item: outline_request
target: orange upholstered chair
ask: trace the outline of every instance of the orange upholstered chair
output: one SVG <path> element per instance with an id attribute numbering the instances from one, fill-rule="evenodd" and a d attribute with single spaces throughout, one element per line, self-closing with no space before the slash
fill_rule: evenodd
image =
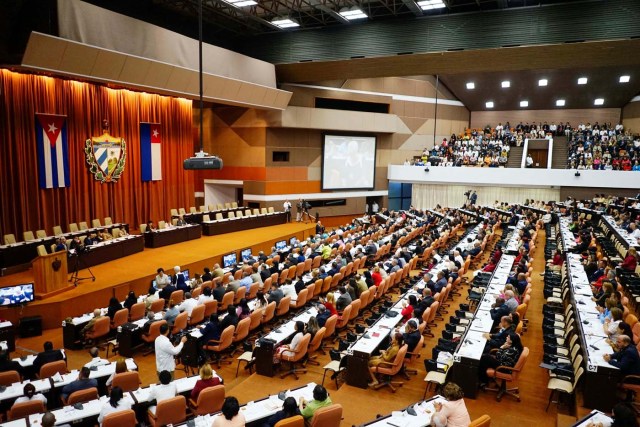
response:
<path id="1" fill-rule="evenodd" d="M 515 398 L 520 401 L 519 389 L 517 387 L 509 389 L 506 386 L 508 382 L 515 382 L 517 379 L 519 374 L 525 366 L 529 353 L 529 348 L 525 346 L 515 366 L 513 367 L 500 366 L 494 369 L 487 369 L 487 375 L 489 378 L 493 378 L 499 383 L 499 387 L 496 389 L 490 388 L 486 388 L 487 391 L 496 391 L 497 393 L 496 400 L 500 401 L 503 395 L 507 394 Z"/>
<path id="2" fill-rule="evenodd" d="M 381 382 L 374 386 L 375 390 L 385 386 L 389 386 L 395 394 L 396 386 L 402 386 L 403 382 L 396 382 L 392 381 L 393 376 L 399 373 L 403 367 L 405 358 L 409 347 L 406 344 L 401 347 L 392 363 L 382 361 L 376 366 L 369 367 L 374 374 L 381 374 L 384 378 Z"/>
<path id="3" fill-rule="evenodd" d="M 340 404 L 333 404 L 328 406 L 320 408 L 316 410 L 312 419 L 311 418 L 310 427 L 340 427 L 341 424 L 343 408 Z"/>
<path id="4" fill-rule="evenodd" d="M 286 418 L 277 422 L 274 426 L 275 427 L 304 427 L 305 425 L 304 419 L 301 415 L 297 415 L 292 417 Z"/>
<path id="5" fill-rule="evenodd" d="M 184 396 L 180 395 L 173 398 L 164 400 L 158 403 L 155 415 L 148 410 L 148 420 L 150 425 L 154 427 L 165 426 L 169 424 L 174 424 L 174 425 L 182 423 L 186 418 L 186 400 Z"/>
<path id="6" fill-rule="evenodd" d="M 84 339 L 97 341 L 109 335 L 111 330 L 110 326 L 111 324 L 110 317 L 105 316 L 96 320 L 91 331 L 87 332 Z"/>
<path id="7" fill-rule="evenodd" d="M 181 313 L 175 318 L 173 326 L 171 330 L 171 334 L 174 335 L 182 331 L 187 328 L 188 322 L 188 314 L 186 311 Z"/>
<path id="8" fill-rule="evenodd" d="M 300 342 L 296 350 L 287 350 L 295 353 L 292 355 L 285 355 L 284 352 L 281 356 L 281 360 L 285 361 L 290 363 L 290 370 L 280 376 L 283 378 L 289 375 L 293 375 L 297 381 L 298 377 L 297 373 L 300 372 L 306 373 L 307 372 L 306 368 L 296 368 L 295 364 L 302 361 L 303 358 L 307 355 L 309 344 L 311 339 L 311 335 L 307 333 L 303 337 Z"/>
<path id="9" fill-rule="evenodd" d="M 326 331 L 326 327 L 323 327 L 318 330 L 309 344 L 308 355 L 305 363 L 310 363 L 314 365 L 319 365 L 319 362 L 316 361 L 317 355 L 312 354 L 318 351 L 325 353 L 322 347 L 322 341 L 324 338 Z"/>
<path id="10" fill-rule="evenodd" d="M 471 422 L 468 427 L 490 427 L 491 423 L 491 419 L 489 415 L 484 414 L 478 418 L 471 421 Z"/>
<path id="11" fill-rule="evenodd" d="M 207 301 L 203 304 L 205 307 L 204 317 L 207 319 L 211 316 L 211 314 L 217 313 L 218 305 L 218 304 L 217 300 L 213 300 L 211 301 Z"/>
<path id="12" fill-rule="evenodd" d="M 204 321 L 205 317 L 205 312 L 206 308 L 205 305 L 199 305 L 195 307 L 194 307 L 192 311 L 191 316 L 189 319 L 188 324 L 189 326 L 193 326 L 198 324 Z"/>
<path id="13" fill-rule="evenodd" d="M 38 375 L 40 379 L 49 378 L 57 373 L 64 374 L 68 373 L 67 365 L 65 360 L 61 360 L 53 362 L 47 363 L 41 366 L 40 371 Z"/>
<path id="14" fill-rule="evenodd" d="M 230 348 L 233 343 L 233 338 L 235 330 L 235 326 L 231 325 L 224 329 L 221 335 L 220 340 L 211 340 L 206 344 L 204 345 L 204 349 L 208 351 L 213 353 L 216 358 L 216 362 L 219 369 L 222 362 L 231 363 L 231 361 L 223 360 L 222 353 L 226 351 Z"/>
<path id="15" fill-rule="evenodd" d="M 1 372 L 0 375 L 0 386 L 8 386 L 14 383 L 22 381 L 21 380 L 20 374 L 16 371 L 7 371 L 5 372 Z"/>
<path id="16" fill-rule="evenodd" d="M 120 373 L 114 375 L 112 382 L 112 388 L 117 386 L 121 388 L 123 392 L 129 392 L 137 390 L 140 386 L 141 382 L 139 374 L 137 371 L 132 371 L 128 372 L 124 372 Z"/>
<path id="17" fill-rule="evenodd" d="M 123 325 L 128 322 L 129 316 L 129 311 L 126 307 L 116 312 L 110 325 L 111 330 L 115 330 L 119 327 Z"/>
<path id="18" fill-rule="evenodd" d="M 225 389 L 224 385 L 216 385 L 218 386 L 208 387 L 204 389 L 199 393 L 197 401 L 189 400 L 189 404 L 195 416 L 210 414 L 218 412 L 221 410 L 225 399 Z"/>
<path id="19" fill-rule="evenodd" d="M 152 303 L 149 309 L 152 313 L 157 313 L 163 310 L 165 306 L 165 302 L 166 303 L 164 299 L 160 298 Z"/>
<path id="20" fill-rule="evenodd" d="M 143 318 L 145 313 L 145 304 L 144 302 L 140 302 L 135 304 L 131 306 L 129 313 L 129 321 L 133 322 L 139 320 Z"/>
<path id="21" fill-rule="evenodd" d="M 102 427 L 135 427 L 137 424 L 137 422 L 134 410 L 129 409 L 125 410 L 116 412 L 106 415 L 103 420 Z"/>
<path id="22" fill-rule="evenodd" d="M 94 387 L 86 389 L 77 391 L 69 395 L 67 399 L 61 398 L 65 405 L 73 405 L 77 403 L 82 403 L 97 399 L 99 397 L 98 393 L 98 389 Z"/>
<path id="23" fill-rule="evenodd" d="M 45 411 L 44 403 L 40 400 L 34 400 L 15 404 L 9 409 L 7 416 L 9 421 L 17 419 L 26 417 L 33 414 L 42 413 Z"/>

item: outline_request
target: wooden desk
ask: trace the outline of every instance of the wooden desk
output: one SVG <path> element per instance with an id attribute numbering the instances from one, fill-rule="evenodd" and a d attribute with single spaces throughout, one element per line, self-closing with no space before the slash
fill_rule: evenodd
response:
<path id="1" fill-rule="evenodd" d="M 156 231 L 144 233 L 145 247 L 155 248 L 174 244 L 191 240 L 198 239 L 202 236 L 202 229 L 200 225 L 187 225 L 185 226 L 177 227 Z"/>

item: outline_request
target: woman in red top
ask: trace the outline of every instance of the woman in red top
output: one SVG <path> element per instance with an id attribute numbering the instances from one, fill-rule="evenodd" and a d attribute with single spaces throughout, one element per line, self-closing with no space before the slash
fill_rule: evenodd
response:
<path id="1" fill-rule="evenodd" d="M 380 271 L 379 267 L 376 267 L 375 266 L 374 271 L 371 275 L 374 285 L 375 286 L 379 286 L 383 279 L 381 273 L 380 275 Z"/>
<path id="2" fill-rule="evenodd" d="M 337 315 L 338 313 L 335 307 L 335 300 L 333 292 L 329 292 L 326 296 L 324 301 L 323 304 L 326 308 L 331 314 L 332 315 Z"/>
<path id="3" fill-rule="evenodd" d="M 632 247 L 628 250 L 627 254 L 622 263 L 620 266 L 623 270 L 631 272 L 634 272 L 637 266 L 637 253 L 636 249 Z"/>
<path id="4" fill-rule="evenodd" d="M 206 388 L 212 387 L 221 384 L 220 379 L 216 376 L 215 378 L 213 375 L 213 371 L 210 365 L 207 363 L 202 366 L 200 370 L 200 377 L 202 378 L 197 381 L 191 393 L 191 398 L 196 402 L 200 393 L 200 392 Z"/>
<path id="5" fill-rule="evenodd" d="M 402 301 L 403 308 L 401 312 L 401 314 L 403 317 L 403 323 L 405 323 L 413 317 L 413 313 L 416 305 L 417 305 L 417 300 L 415 295 L 409 295 L 408 300 L 408 305 L 406 301 Z"/>

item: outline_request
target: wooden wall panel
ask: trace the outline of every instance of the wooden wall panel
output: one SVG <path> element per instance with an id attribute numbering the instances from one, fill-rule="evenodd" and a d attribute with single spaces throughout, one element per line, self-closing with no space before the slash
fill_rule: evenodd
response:
<path id="1" fill-rule="evenodd" d="M 569 122 L 572 126 L 576 126 L 581 122 L 585 123 L 604 122 L 615 124 L 620 122 L 621 109 L 617 108 L 596 108 L 590 109 L 524 110 L 508 111 L 477 111 L 471 112 L 470 128 L 482 128 L 488 124 L 494 126 L 500 123 L 505 123 L 508 121 L 514 127 L 520 122 L 526 123 L 553 122 Z"/>
<path id="2" fill-rule="evenodd" d="M 631 102 L 624 107 L 622 111 L 622 123 L 624 126 L 625 130 L 629 130 L 633 133 L 636 134 L 640 133 L 640 100 L 635 102 Z"/>

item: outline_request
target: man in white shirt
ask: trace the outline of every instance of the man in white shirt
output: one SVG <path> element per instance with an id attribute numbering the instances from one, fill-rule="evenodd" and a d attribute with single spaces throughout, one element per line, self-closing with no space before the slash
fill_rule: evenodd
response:
<path id="1" fill-rule="evenodd" d="M 96 347 L 92 347 L 89 352 L 92 358 L 92 360 L 84 365 L 86 367 L 90 369 L 94 367 L 111 364 L 108 360 L 100 358 L 99 355 L 99 349 Z"/>
<path id="2" fill-rule="evenodd" d="M 184 344 L 187 340 L 187 336 L 183 336 L 179 344 L 175 348 L 168 337 L 169 331 L 169 326 L 165 324 L 160 327 L 160 335 L 156 338 L 155 343 L 156 365 L 159 378 L 162 371 L 168 371 L 173 379 L 175 368 L 175 362 L 174 357 L 180 353 Z"/>
<path id="3" fill-rule="evenodd" d="M 151 386 L 149 397 L 149 402 L 154 401 L 155 399 L 156 404 L 164 400 L 171 399 L 177 395 L 177 388 L 174 382 L 172 382 L 173 378 L 173 372 L 164 370 L 159 372 L 159 376 L 160 384 L 155 385 Z M 148 409 L 151 413 L 155 414 L 156 406 L 152 406 Z"/>
<path id="4" fill-rule="evenodd" d="M 640 228 L 638 228 L 636 223 L 635 222 L 631 222 L 629 225 L 629 236 L 633 239 L 637 240 L 640 239 Z"/>
<path id="5" fill-rule="evenodd" d="M 291 202 L 287 199 L 283 204 L 283 209 L 285 213 L 286 217 L 286 222 L 291 222 L 291 210 L 292 206 Z"/>
<path id="6" fill-rule="evenodd" d="M 179 308 L 180 312 L 184 312 L 186 311 L 189 317 L 191 317 L 192 311 L 198 304 L 198 300 L 194 299 L 189 291 L 185 294 L 185 300 L 180 304 Z"/>
<path id="7" fill-rule="evenodd" d="M 379 210 L 379 206 L 375 200 L 372 204 L 372 212 L 373 214 L 377 214 Z"/>
<path id="8" fill-rule="evenodd" d="M 292 300 L 296 300 L 297 296 L 297 291 L 296 293 L 295 287 L 291 280 L 287 279 L 286 283 L 280 287 L 284 295 L 284 297 L 290 296 Z"/>
<path id="9" fill-rule="evenodd" d="M 530 154 L 527 154 L 526 161 L 526 166 L 527 168 L 531 168 L 533 164 L 533 160 Z"/>

